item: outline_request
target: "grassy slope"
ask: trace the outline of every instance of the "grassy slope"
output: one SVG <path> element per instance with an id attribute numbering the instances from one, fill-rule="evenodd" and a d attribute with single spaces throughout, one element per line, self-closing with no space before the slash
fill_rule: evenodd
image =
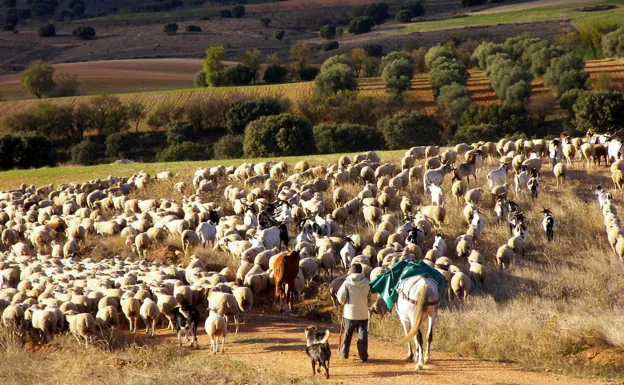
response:
<path id="1" fill-rule="evenodd" d="M 620 7 L 612 10 L 600 12 L 574 12 L 573 10 L 584 5 L 580 4 L 553 6 L 540 6 L 538 1 L 535 8 L 515 11 L 487 14 L 483 14 L 437 21 L 413 23 L 408 25 L 404 28 L 398 31 L 401 33 L 424 32 L 476 26 L 484 26 L 489 25 L 534 22 L 549 21 L 569 19 L 576 26 L 591 24 L 601 22 L 606 22 L 624 24 L 624 8 Z M 611 4 L 623 6 L 624 0 L 609 0 L 607 1 L 588 1 L 587 4 Z"/>

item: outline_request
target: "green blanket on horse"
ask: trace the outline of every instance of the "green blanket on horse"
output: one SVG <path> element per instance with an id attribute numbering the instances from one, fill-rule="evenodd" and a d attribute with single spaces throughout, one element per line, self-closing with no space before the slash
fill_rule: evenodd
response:
<path id="1" fill-rule="evenodd" d="M 371 292 L 380 294 L 388 307 L 388 309 L 392 309 L 397 299 L 403 284 L 406 279 L 416 276 L 422 276 L 434 280 L 437 284 L 438 291 L 440 294 L 440 299 L 444 298 L 447 288 L 447 282 L 444 276 L 439 272 L 422 261 L 410 260 L 405 260 L 394 264 L 390 270 L 378 276 L 370 282 Z"/>

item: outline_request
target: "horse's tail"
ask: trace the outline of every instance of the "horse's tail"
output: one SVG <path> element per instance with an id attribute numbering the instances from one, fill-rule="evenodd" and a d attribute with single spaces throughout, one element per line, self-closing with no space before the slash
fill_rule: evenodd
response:
<path id="1" fill-rule="evenodd" d="M 405 337 L 400 343 L 406 343 L 410 341 L 415 337 L 419 330 L 421 325 L 424 312 L 427 302 L 427 298 L 428 284 L 423 279 L 423 284 L 416 293 L 414 315 L 411 329 L 410 330 Z"/>

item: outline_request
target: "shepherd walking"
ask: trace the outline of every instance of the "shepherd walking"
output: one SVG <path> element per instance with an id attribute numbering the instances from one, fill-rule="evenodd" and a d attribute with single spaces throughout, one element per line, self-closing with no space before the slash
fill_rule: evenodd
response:
<path id="1" fill-rule="evenodd" d="M 359 358 L 365 363 L 368 359 L 368 298 L 370 290 L 369 282 L 362 273 L 362 266 L 354 263 L 348 271 L 349 275 L 337 293 L 337 298 L 340 304 L 344 305 L 343 322 L 343 333 L 341 336 L 341 345 L 339 349 L 339 356 L 348 359 L 351 342 L 354 332 L 357 332 L 358 336 L 357 346 Z"/>

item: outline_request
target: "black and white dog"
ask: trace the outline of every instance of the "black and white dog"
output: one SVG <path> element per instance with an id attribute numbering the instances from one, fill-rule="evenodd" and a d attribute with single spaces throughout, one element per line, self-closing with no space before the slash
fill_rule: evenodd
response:
<path id="1" fill-rule="evenodd" d="M 542 222 L 542 226 L 546 234 L 547 238 L 549 242 L 553 240 L 554 236 L 554 233 L 556 222 L 550 210 L 546 208 L 541 212 L 544 213 L 544 218 Z"/>
<path id="2" fill-rule="evenodd" d="M 193 338 L 190 345 L 198 349 L 197 332 L 197 328 L 200 321 L 200 315 L 198 310 L 193 306 L 185 303 L 181 306 L 176 306 L 173 310 L 173 319 L 178 339 L 179 345 L 180 347 L 182 344 L 181 339 L 183 331 L 185 332 L 185 341 L 189 341 L 188 336 L 189 332 L 192 334 Z"/>
<path id="3" fill-rule="evenodd" d="M 530 179 L 529 177 L 528 186 L 531 196 L 533 199 L 537 199 L 538 195 L 539 187 L 538 172 L 534 169 L 532 169 L 532 173 Z"/>
<path id="4" fill-rule="evenodd" d="M 329 379 L 329 371 L 331 352 L 328 341 L 330 336 L 330 331 L 326 330 L 324 333 L 317 330 L 316 326 L 310 326 L 305 328 L 306 344 L 306 352 L 311 359 L 313 375 L 321 372 L 321 367 L 325 368 L 325 378 Z M 318 370 L 316 367 L 316 363 L 318 363 Z"/>

